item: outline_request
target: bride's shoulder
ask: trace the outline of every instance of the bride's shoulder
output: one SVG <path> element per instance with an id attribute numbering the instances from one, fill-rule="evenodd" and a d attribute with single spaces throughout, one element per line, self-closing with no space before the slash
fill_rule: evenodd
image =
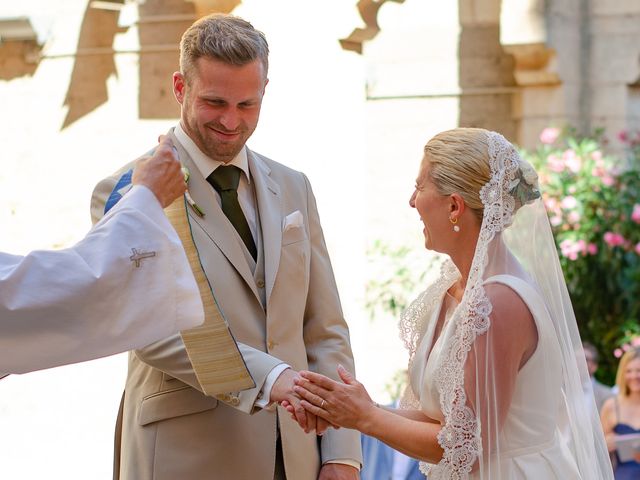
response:
<path id="1" fill-rule="evenodd" d="M 526 324 L 535 325 L 533 317 L 527 305 L 518 292 L 511 286 L 500 282 L 491 282 L 484 285 L 485 292 L 492 306 L 491 315 L 494 325 L 499 325 L 507 321 L 512 328 L 515 324 Z"/>
<path id="2" fill-rule="evenodd" d="M 527 305 L 518 292 L 510 286 L 503 283 L 487 283 L 484 288 L 492 307 L 490 315 L 490 328 L 494 341 L 494 347 L 502 351 L 512 351 L 522 356 L 524 362 L 534 353 L 538 340 L 538 332 L 535 320 Z"/>

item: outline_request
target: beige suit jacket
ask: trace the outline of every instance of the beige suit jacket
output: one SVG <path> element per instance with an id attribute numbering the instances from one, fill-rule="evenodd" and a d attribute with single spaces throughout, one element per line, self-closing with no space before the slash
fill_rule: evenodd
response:
<path id="1" fill-rule="evenodd" d="M 288 480 L 316 480 L 321 463 L 338 458 L 361 462 L 359 433 L 348 429 L 330 430 L 322 437 L 304 433 L 279 406 L 277 411 L 253 409 L 268 372 L 279 363 L 286 362 L 295 369 L 309 369 L 337 379 L 336 366 L 340 363 L 353 372 L 354 367 L 347 326 L 344 318 L 311 187 L 305 175 L 248 150 L 249 164 L 263 236 L 266 310 L 262 307 L 256 282 L 246 260 L 237 234 L 219 207 L 213 190 L 170 131 L 170 135 L 178 149 L 181 162 L 190 169 L 189 191 L 194 200 L 207 213 L 202 219 L 190 210 L 189 217 L 195 243 L 218 304 L 239 344 L 244 359 L 256 384 L 255 388 L 222 396 L 223 401 L 202 394 L 179 334 L 131 353 L 123 403 L 118 423 L 115 477 L 124 480 L 188 480 L 273 479 L 278 425 L 282 441 L 285 468 Z M 105 202 L 122 172 L 132 168 L 133 162 L 97 185 L 92 198 L 92 214 L 95 221 L 101 216 Z M 302 227 L 283 230 L 284 217 L 297 210 L 302 213 L 304 220 Z"/>

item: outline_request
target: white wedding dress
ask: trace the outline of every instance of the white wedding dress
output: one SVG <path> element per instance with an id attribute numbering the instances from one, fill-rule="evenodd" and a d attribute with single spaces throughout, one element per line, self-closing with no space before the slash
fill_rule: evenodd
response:
<path id="1" fill-rule="evenodd" d="M 558 480 L 568 480 L 581 479 L 572 448 L 561 434 L 562 429 L 571 428 L 567 418 L 562 383 L 561 351 L 553 323 L 542 298 L 534 288 L 522 279 L 509 275 L 497 275 L 488 279 L 485 283 L 501 283 L 511 288 L 521 297 L 534 317 L 538 335 L 537 347 L 532 355 L 520 369 L 517 375 L 513 395 L 502 426 L 499 430 L 495 451 L 483 453 L 491 455 L 492 460 L 480 468 L 476 465 L 469 478 L 486 480 L 496 478 L 515 480 L 523 479 Z M 424 311 L 426 321 L 423 335 L 411 364 L 409 374 L 412 390 L 419 399 L 421 409 L 428 416 L 443 423 L 444 418 L 440 404 L 440 397 L 435 382 L 438 370 L 445 367 L 442 362 L 447 356 L 445 352 L 454 337 L 455 324 L 446 313 L 441 333 L 432 346 L 435 331 L 443 304 L 447 306 L 453 299 L 445 293 L 444 297 L 430 303 L 434 306 Z"/>

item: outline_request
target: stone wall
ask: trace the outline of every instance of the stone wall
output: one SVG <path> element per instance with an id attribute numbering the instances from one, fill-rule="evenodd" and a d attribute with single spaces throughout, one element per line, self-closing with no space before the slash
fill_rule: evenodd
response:
<path id="1" fill-rule="evenodd" d="M 636 130 L 640 128 L 640 3 L 636 0 L 553 0 L 545 2 L 541 0 L 503 0 L 501 43 L 516 57 L 515 77 L 519 88 L 519 95 L 514 114 L 520 125 L 518 136 L 519 143 L 530 147 L 536 144 L 539 132 L 545 127 L 571 125 L 586 134 L 603 127 L 608 137 L 613 139 L 620 130 Z M 620 149 L 620 145 L 613 141 L 608 148 L 615 151 Z"/>
<path id="2" fill-rule="evenodd" d="M 613 134 L 622 130 L 640 130 L 640 0 L 590 0 L 590 21 L 589 28 L 590 62 L 588 73 L 588 94 L 591 99 L 590 127 L 605 127 L 608 133 Z"/>
<path id="3" fill-rule="evenodd" d="M 603 127 L 610 138 L 622 130 L 637 130 L 640 126 L 640 2 L 632 0 L 463 0 L 442 5 L 423 1 L 420 12 L 412 0 L 406 0 L 400 5 L 387 4 L 379 10 L 376 25 L 379 29 L 359 47 L 367 61 L 369 73 L 367 87 L 371 100 L 413 99 L 418 105 L 435 98 L 456 98 L 458 113 L 457 126 L 480 126 L 501 131 L 508 138 L 526 147 L 535 147 L 541 130 L 547 126 L 572 126 L 586 134 Z M 458 71 L 456 75 L 443 76 L 442 72 L 450 72 L 453 64 Z M 450 48 L 455 38 L 457 49 Z M 614 151 L 620 145 L 611 144 Z"/>

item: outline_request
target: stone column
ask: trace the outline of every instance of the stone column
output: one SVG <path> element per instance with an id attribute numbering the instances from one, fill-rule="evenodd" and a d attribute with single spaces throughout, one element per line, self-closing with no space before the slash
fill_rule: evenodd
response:
<path id="1" fill-rule="evenodd" d="M 512 56 L 505 52 L 500 43 L 500 0 L 459 0 L 459 19 L 461 28 L 459 38 L 459 84 L 460 90 L 459 125 L 485 128 L 498 131 L 511 141 L 518 141 L 517 122 L 514 118 L 513 97 L 517 91 L 514 75 L 514 61 Z"/>
<path id="2" fill-rule="evenodd" d="M 565 97 L 557 70 L 558 66 L 556 51 L 548 46 L 547 21 L 545 15 L 544 0 L 502 0 L 500 41 L 505 51 L 513 55 L 515 63 L 514 77 L 518 88 L 518 95 L 514 97 L 514 115 L 519 125 L 518 138 L 521 145 L 531 148 L 538 144 L 538 137 L 542 129 L 550 125 L 560 125 L 564 123 L 567 112 L 574 112 L 574 118 L 578 116 L 578 101 L 573 107 L 566 104 L 567 98 L 579 98 L 580 84 L 576 83 L 573 87 L 577 95 Z M 575 48 L 579 47 L 580 35 L 572 36 Z"/>

